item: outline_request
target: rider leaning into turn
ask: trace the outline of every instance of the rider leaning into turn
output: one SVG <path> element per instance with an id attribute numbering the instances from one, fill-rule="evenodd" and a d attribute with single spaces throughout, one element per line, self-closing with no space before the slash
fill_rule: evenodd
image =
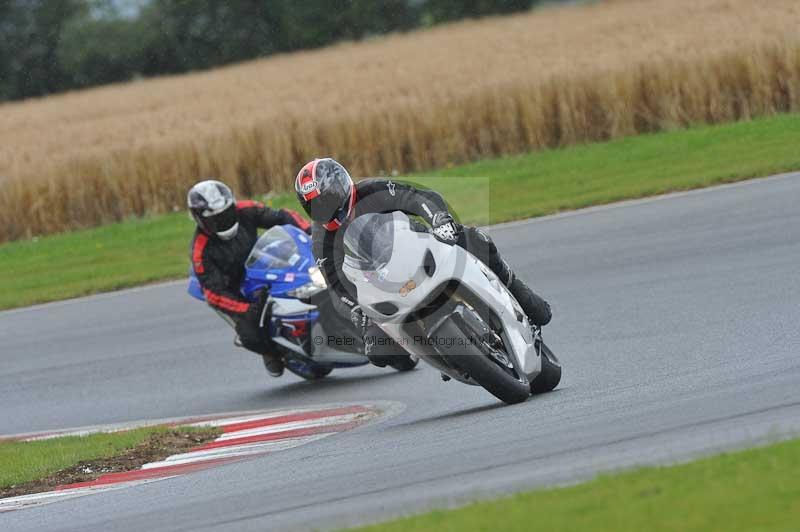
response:
<path id="1" fill-rule="evenodd" d="M 243 279 L 245 262 L 258 237 L 257 228 L 268 229 L 275 225 L 290 224 L 310 232 L 310 223 L 295 212 L 286 209 L 274 210 L 254 201 L 236 201 L 229 187 L 219 181 L 207 180 L 198 183 L 191 188 L 188 194 L 188 206 L 197 226 L 192 242 L 190 256 L 194 272 L 203 290 L 204 296 L 209 305 L 234 326 L 242 346 L 263 356 L 269 373 L 277 377 L 283 373 L 283 362 L 281 357 L 275 353 L 267 334 L 263 333 L 261 323 L 269 323 L 269 316 L 261 320 L 269 295 L 263 290 L 257 301 L 251 302 L 242 297 L 240 286 Z"/>
<path id="2" fill-rule="evenodd" d="M 431 226 L 433 235 L 442 242 L 464 248 L 486 264 L 510 290 L 534 325 L 543 326 L 551 320 L 551 307 L 520 279 L 501 256 L 491 238 L 479 228 L 463 226 L 455 221 L 442 197 L 434 191 L 419 189 L 409 185 L 382 179 L 367 179 L 354 184 L 347 170 L 332 158 L 312 160 L 302 168 L 296 177 L 295 186 L 298 199 L 314 223 L 312 235 L 313 253 L 334 297 L 334 304 L 340 312 L 349 312 L 351 319 L 364 335 L 367 354 L 372 362 L 379 366 L 392 365 L 392 356 L 406 354 L 401 347 L 387 340 L 386 335 L 365 316 L 357 303 L 355 286 L 342 274 L 344 228 L 355 218 L 364 214 L 399 211 L 422 218 Z M 376 354 L 371 348 L 376 345 L 388 346 Z"/>

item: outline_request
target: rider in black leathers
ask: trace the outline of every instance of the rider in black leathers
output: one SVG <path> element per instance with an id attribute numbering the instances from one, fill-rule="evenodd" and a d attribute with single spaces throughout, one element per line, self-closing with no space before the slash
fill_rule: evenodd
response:
<path id="1" fill-rule="evenodd" d="M 281 376 L 283 369 L 283 359 L 276 354 L 267 335 L 263 333 L 261 324 L 270 322 L 268 316 L 262 321 L 262 316 L 268 295 L 264 290 L 257 301 L 251 302 L 245 299 L 240 292 L 240 286 L 243 279 L 245 262 L 258 238 L 257 229 L 262 228 L 267 229 L 275 225 L 292 224 L 310 233 L 310 223 L 295 212 L 286 209 L 274 210 L 254 201 L 236 201 L 227 185 L 217 181 L 204 181 L 193 186 L 188 195 L 189 209 L 197 224 L 191 247 L 190 256 L 194 272 L 199 281 L 207 303 L 234 326 L 242 346 L 263 356 L 268 370 L 273 376 Z"/>
<path id="2" fill-rule="evenodd" d="M 298 174 L 295 184 L 298 199 L 314 223 L 312 235 L 313 253 L 334 297 L 334 306 L 341 312 L 350 313 L 351 320 L 364 332 L 367 354 L 373 363 L 380 366 L 391 365 L 393 356 L 407 354 L 400 346 L 394 345 L 392 350 L 381 349 L 380 353 L 372 353 L 371 347 L 392 345 L 383 332 L 366 318 L 357 302 L 355 288 L 342 273 L 344 228 L 353 219 L 364 214 L 399 211 L 420 217 L 431 226 L 433 235 L 440 241 L 465 248 L 488 266 L 509 289 L 518 301 L 533 325 L 542 326 L 548 324 L 552 316 L 549 304 L 531 290 L 512 270 L 500 254 L 491 238 L 479 228 L 463 226 L 457 223 L 449 212 L 448 206 L 439 193 L 388 180 L 369 179 L 354 183 L 345 168 L 333 159 L 316 159 L 306 164 Z"/>

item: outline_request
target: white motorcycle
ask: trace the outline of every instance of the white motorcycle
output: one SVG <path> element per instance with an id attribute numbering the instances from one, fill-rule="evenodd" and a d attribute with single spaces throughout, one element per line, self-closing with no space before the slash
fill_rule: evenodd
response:
<path id="1" fill-rule="evenodd" d="M 553 390 L 560 383 L 561 367 L 557 358 L 542 340 L 540 328 L 532 327 L 517 301 L 489 268 L 463 248 L 441 243 L 416 221 L 401 212 L 362 215 L 349 224 L 344 237 L 344 274 L 356 286 L 358 301 L 364 312 L 390 337 L 412 355 L 426 361 L 441 372 L 443 380 L 455 379 L 467 384 L 481 386 L 501 400 L 510 404 L 523 402 L 531 395 Z"/>

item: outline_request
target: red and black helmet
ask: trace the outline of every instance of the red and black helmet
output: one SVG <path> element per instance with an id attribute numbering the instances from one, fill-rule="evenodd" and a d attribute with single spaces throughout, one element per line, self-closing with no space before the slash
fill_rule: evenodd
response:
<path id="1" fill-rule="evenodd" d="M 347 171 L 340 163 L 330 158 L 312 160 L 302 168 L 296 177 L 295 188 L 298 199 L 310 218 L 330 231 L 336 230 L 342 225 L 349 215 L 355 202 L 355 189 L 352 179 Z"/>

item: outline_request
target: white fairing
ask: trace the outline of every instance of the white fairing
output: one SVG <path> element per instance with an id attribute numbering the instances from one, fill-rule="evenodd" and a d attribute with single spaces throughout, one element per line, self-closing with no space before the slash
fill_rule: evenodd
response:
<path id="1" fill-rule="evenodd" d="M 376 271 L 364 271 L 344 262 L 343 271 L 349 280 L 356 286 L 358 301 L 364 311 L 391 337 L 408 351 L 431 363 L 430 358 L 432 347 L 408 335 L 408 326 L 403 326 L 404 318 L 421 305 L 432 292 L 455 278 L 494 311 L 502 323 L 504 343 L 530 380 L 541 371 L 541 362 L 535 348 L 532 331 L 523 311 L 508 290 L 486 266 L 463 248 L 442 243 L 430 234 L 412 230 L 407 215 L 394 211 L 392 253 L 387 263 Z M 375 305 L 388 302 L 396 306 L 399 310 L 389 318 L 377 310 Z M 423 265 L 429 249 L 437 266 L 432 276 L 426 274 Z M 437 364 L 432 364 L 454 378 L 459 378 Z"/>

